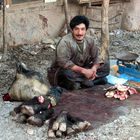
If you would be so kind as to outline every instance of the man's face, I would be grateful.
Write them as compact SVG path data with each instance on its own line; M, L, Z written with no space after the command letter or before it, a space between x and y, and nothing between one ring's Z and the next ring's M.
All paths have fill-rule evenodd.
M72 33L74 38L78 41L82 41L84 39L86 32L86 28L85 24L82 23L78 25L73 28Z

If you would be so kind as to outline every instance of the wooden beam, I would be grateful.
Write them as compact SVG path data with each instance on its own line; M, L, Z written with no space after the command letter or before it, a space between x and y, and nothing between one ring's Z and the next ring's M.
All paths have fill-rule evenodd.
M108 18L109 4L110 0L103 0L101 14L101 21L102 19L101 24L101 48L100 53L101 53L100 57L101 57L100 59L105 62L106 61L110 60L109 59L109 28L108 21L109 23Z
M68 10L68 0L64 0L64 5L65 15L65 19L67 27L67 31L68 33L70 29L69 28L69 23Z
M93 5L97 5L100 4L101 5L103 1L104 0L79 0L79 4L90 3ZM110 4L112 4L122 2L130 2L130 0L110 0Z
M3 2L3 8L2 6L3 11L2 9L3 17L3 54L2 59L5 61L6 60L7 50L6 37L5 39L6 30L6 26L5 22L6 24L5 11L5 4L6 6L5 0Z

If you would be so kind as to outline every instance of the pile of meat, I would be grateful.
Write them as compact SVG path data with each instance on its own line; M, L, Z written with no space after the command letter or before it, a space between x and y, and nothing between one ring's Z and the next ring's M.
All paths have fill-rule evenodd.
M137 94L138 93L136 89L135 88L123 85L114 85L116 86L112 86L107 89L106 90L105 96L108 98L113 98L113 97L120 100L124 100L128 98L130 95Z

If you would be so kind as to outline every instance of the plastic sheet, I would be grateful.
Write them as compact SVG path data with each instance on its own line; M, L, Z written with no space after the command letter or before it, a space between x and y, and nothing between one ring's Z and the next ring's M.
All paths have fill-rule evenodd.
M117 77L113 75L112 76L111 74L107 76L107 79L108 83L115 85L116 84L125 84L128 80L128 79Z

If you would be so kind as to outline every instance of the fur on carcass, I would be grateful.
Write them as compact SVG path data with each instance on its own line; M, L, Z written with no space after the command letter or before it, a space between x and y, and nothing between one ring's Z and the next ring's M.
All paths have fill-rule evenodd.
M75 134L79 132L85 131L91 129L91 127L92 127L90 122L84 120L78 117L75 117L69 114L70 113L64 110L62 110L58 116L56 116L50 120L49 125L48 131L47 135L48 133L48 138L54 138L58 137L60 138L65 136L69 136Z
M28 69L26 65L25 64L21 62L16 59L17 70L16 77L11 87L10 86L9 94L12 100L23 101L31 99L36 96L45 95L47 95L50 90L50 86L48 82L44 80L42 75L38 72L33 70Z

